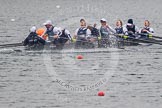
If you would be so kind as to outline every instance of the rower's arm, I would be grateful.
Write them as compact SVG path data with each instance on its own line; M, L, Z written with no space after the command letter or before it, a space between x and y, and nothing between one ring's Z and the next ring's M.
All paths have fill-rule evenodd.
M54 27L56 28L53 29L54 35L54 37L55 39L59 37L62 33L61 28Z
M86 32L86 37L91 37L91 32L88 28Z
M77 36L79 28L77 30L76 28L73 38L76 39L77 37Z
M126 27L126 25L124 25L123 28L124 35L125 33L127 36L127 31L128 31Z
M109 30L113 33L115 34L117 32L110 26L109 25Z
M140 31L140 30L136 25L135 28L136 33L139 33Z
M65 29L65 34L67 35L69 40L72 41L72 38L69 31Z
M148 33L153 35L154 33L154 29L152 28L151 27L149 32L148 30Z

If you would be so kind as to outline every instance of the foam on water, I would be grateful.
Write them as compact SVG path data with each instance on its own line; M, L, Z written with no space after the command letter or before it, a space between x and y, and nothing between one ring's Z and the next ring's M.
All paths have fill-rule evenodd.
M0 54L8 54L16 52L13 50L15 49L9 49L3 48L5 49L0 49Z

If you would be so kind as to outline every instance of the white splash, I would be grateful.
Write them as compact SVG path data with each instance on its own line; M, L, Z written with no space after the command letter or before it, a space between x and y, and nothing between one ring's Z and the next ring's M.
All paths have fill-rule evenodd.
M16 19L11 19L12 22L16 21L14 20Z
M15 52L13 49L0 49L0 53L3 54L9 54Z
M60 7L60 5L58 5L55 7L59 9Z

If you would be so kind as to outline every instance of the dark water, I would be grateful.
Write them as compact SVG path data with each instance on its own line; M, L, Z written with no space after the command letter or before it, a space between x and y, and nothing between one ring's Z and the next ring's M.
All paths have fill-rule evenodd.
M141 46L127 47L124 49L108 48L110 49L75 50L51 51L47 50L39 51L25 51L23 47L9 48L0 48L0 108L162 108L162 55L162 46L158 45L153 45L151 46ZM28 0L29 1L21 0L0 0L0 40L1 44L8 43L21 42L26 36L30 27L34 25L41 27L45 20L52 19L57 26L65 27L69 29L72 34L79 25L79 19L83 17L86 18L89 24L93 24L95 21L98 25L100 20L103 16L107 19L110 25L114 26L116 20L120 18L126 23L128 18L134 18L136 24L141 28L145 19L149 19L157 34L161 34L162 25L161 0L155 0L153 1L149 0L145 1L141 0L101 0L99 1L95 0L91 1L89 0L85 1L81 0L68 0L64 1L60 0L34 0L36 1ZM105 96L103 97L97 96L98 91L105 91ZM76 59L76 55L83 55L83 60ZM60 8L55 7L60 4ZM15 19L15 21L11 21L11 19Z

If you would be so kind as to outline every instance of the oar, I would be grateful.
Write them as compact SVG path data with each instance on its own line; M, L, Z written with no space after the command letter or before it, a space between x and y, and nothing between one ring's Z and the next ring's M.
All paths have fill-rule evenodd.
M9 47L10 47L23 46L23 45L22 41L21 43L16 43L8 44L4 44L0 45L0 48Z
M147 36L147 38L142 40L148 40L156 42L162 42L162 40L160 39L156 39L154 38L156 37L151 34L139 33L134 35L142 35ZM140 37L139 39L141 39Z
M155 41L141 39L136 39L132 37L130 37L126 35L116 34L112 34L115 36L121 37L125 39L131 39L133 41L146 43L150 43L162 45L162 41L158 41L154 40Z
M162 37L156 36L152 36L152 37L160 39L162 39Z
M144 35L149 37L147 38L153 38L162 39L162 37L158 36L155 36L151 34L141 33L137 33L140 35Z
M78 41L79 42L91 43L93 43L87 40L76 40L72 43L74 43ZM58 37L64 39L68 39L69 41L69 38L62 37Z
M162 42L158 42L149 40L139 39L132 39L133 41L137 41L145 43L151 43L155 44L162 45Z

